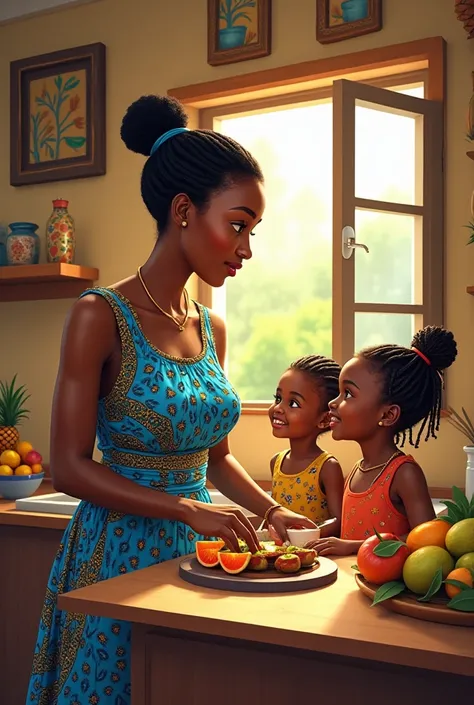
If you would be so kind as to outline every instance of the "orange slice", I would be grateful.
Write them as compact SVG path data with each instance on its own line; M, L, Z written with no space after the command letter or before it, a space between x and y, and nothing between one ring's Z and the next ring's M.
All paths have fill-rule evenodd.
M218 555L219 550L224 547L225 543L223 540L211 541L202 540L196 542L196 556L198 561L202 566L210 568L217 566L219 564Z
M230 552L218 552L218 560L224 571L230 574L238 574L246 569L250 561L252 555L251 552L236 553Z

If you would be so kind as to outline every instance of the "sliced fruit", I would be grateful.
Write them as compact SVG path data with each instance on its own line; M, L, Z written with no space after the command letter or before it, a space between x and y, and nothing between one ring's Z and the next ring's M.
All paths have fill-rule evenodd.
M249 564L252 555L250 552L238 553L219 551L218 558L219 563L224 570L226 572L230 574L238 574L245 570Z
M471 589L473 586L473 577L470 570L464 567L459 567L461 568L456 568L449 573L446 580L454 580L462 583ZM449 584L445 584L445 590L448 597L452 598L461 592L462 588Z
M224 547L225 543L223 540L213 541L208 541L202 540L196 542L196 556L198 561L202 566L211 568L216 566L219 564L218 553Z
M421 524L411 530L406 539L406 543L411 553L420 548L427 546L438 546L445 549L445 539L451 525L439 519L435 519Z
M301 562L298 556L294 554L284 553L277 558L275 562L275 569L283 573L295 573L299 571L301 567Z
M12 450L6 450L1 453L0 458L0 464L7 465L14 469L21 464L21 457L16 451Z

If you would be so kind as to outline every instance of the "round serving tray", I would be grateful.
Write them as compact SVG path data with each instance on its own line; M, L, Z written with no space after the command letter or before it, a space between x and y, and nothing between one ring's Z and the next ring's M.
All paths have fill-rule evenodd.
M338 569L336 563L327 558L319 557L314 565L295 574L283 574L273 570L268 570L263 572L245 571L236 575L227 574L221 567L211 568L206 568L201 565L194 556L188 556L179 564L179 574L182 579L197 586L236 592L254 592L265 593L290 592L316 589L333 583L337 578Z
M447 599L439 598L435 598L431 603L423 603L418 601L415 596L402 594L378 604L377 608L381 607L396 613L421 620L459 626L474 627L474 613L464 612L454 610L447 607ZM373 600L376 590L379 587L366 581L361 574L356 574L355 579L358 586L362 593Z

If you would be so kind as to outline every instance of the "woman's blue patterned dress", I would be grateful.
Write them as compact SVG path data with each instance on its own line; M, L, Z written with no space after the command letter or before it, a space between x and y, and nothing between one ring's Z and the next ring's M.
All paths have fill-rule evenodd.
M86 292L101 295L108 301L115 315L122 345L122 367L113 389L98 405L97 436L104 463L118 474L153 490L206 502L211 501L205 486L209 448L217 444L232 430L239 418L240 404L217 359L209 311L198 304L203 349L197 357L181 359L159 352L144 335L138 318L129 301L114 289L94 289ZM41 618L27 700L27 705L130 705L130 628L129 623L59 611L56 604L59 594L193 552L198 536L187 525L174 521L120 514L82 500L66 530L51 571Z

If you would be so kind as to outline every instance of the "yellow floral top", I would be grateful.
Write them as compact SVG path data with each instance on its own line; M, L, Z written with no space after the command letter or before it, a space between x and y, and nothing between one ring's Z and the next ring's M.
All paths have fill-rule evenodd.
M329 517L326 497L320 486L319 478L321 469L326 461L333 456L324 451L302 471L291 476L281 471L282 462L289 452L289 449L278 454L274 464L272 484L272 498L280 504L317 522L326 521Z

